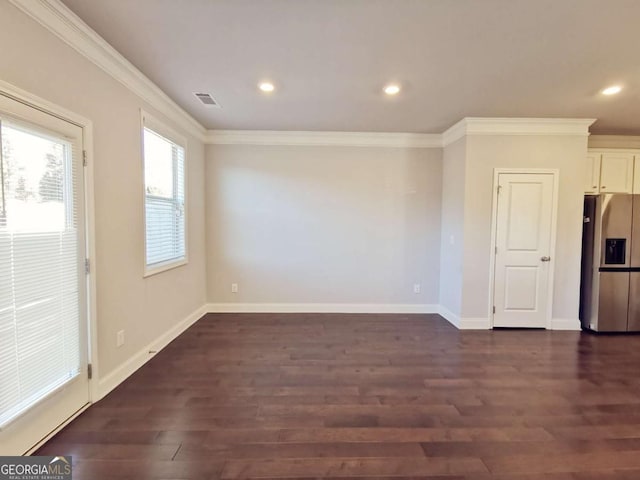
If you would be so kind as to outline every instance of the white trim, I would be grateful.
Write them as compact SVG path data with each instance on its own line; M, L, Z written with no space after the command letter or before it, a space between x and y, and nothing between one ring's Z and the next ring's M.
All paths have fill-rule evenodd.
M617 149L640 149L640 136L605 135L590 135L588 142L588 149L615 149L615 151L620 151Z
M589 136L588 128L596 119L570 119L548 118L482 118L466 117L461 120L445 131L442 136L443 147L467 135L568 135Z
M395 313L406 314L439 313L439 306L434 304L352 304L308 303L210 303L207 307L208 313Z
M192 325L204 316L207 312L206 306L202 306L190 314L177 324L151 342L127 360L104 377L99 380L99 393L98 400L105 397L110 392L151 359L154 355L165 347Z
M88 126L92 126L92 121L87 118L58 105L33 94L14 85L0 79L0 91L6 96L20 102L31 106L36 109L66 121L80 127Z
M468 117L465 119L467 128L467 134L482 135L493 135L497 134L506 135L570 135L589 136L588 128L595 122L595 119L561 118L480 118Z
M467 133L466 124L466 119L463 119L458 122L442 133L442 142L443 148L465 137Z
M160 119L143 108L140 108L141 121L142 129L147 128L171 142L181 147L185 150L185 157L188 142L186 138L174 129L169 126L166 122Z
M200 140L204 139L206 132L205 128L176 103L132 64L110 45L74 13L59 0L8 0L16 7L46 28L62 40L160 112Z
M524 168L494 168L493 190L491 232L490 254L489 291L488 308L489 328L493 328L493 324L494 316L493 312L495 285L495 272L496 256L495 252L497 237L497 218L498 196L497 186L500 174L548 174L553 176L553 188L552 211L550 239L550 251L549 255L551 259L548 266L549 270L548 299L546 316L547 320L547 329L552 329L552 312L555 272L558 211L559 195L559 169Z
M611 147L603 148L605 147L595 148L589 147L587 151L590 154L601 154L605 153L622 154L631 154L636 155L640 152L640 148L633 149L631 148L609 148Z
M488 330L492 328L491 319L487 317L462 317L458 328L461 330Z
M495 300L495 271L496 255L497 231L497 218L498 196L498 185L499 173L495 168L494 171L492 189L492 200L491 233L489 258L490 260L489 283L489 296L487 306L487 310L489 319L490 327L493 328L493 312Z
M147 278L158 274L167 271L189 264L185 253L185 257L180 259L174 260L170 260L150 267L150 266L145 265L145 269L143 274L143 278ZM146 240L145 242L145 258L146 256ZM146 237L146 231L145 233L145 239ZM186 245L186 238L185 243Z
M98 398L98 383L95 379L99 376L98 353L98 324L97 301L97 276L96 271L97 265L96 232L95 181L93 129L93 124L89 122L82 126L83 134L83 147L86 157L86 165L84 169L85 210L86 224L86 255L89 260L90 270L87 276L88 287L87 292L87 298L89 321L89 360L92 370L92 378L90 382L90 402Z
M449 309L442 305L438 305L438 314L450 323L455 327L459 329L461 324L460 317L449 310Z
M554 295L555 277L555 267L557 263L556 249L557 239L557 230L559 203L559 185L560 174L559 169L550 169L549 171L553 176L553 197L550 239L550 254L551 260L548 264L549 274L547 316L548 320L547 328L552 330L552 316Z
M572 319L556 318L551 319L551 329L555 330L581 331L581 323L579 319Z
M336 146L414 148L442 148L442 140L440 134L395 133L373 132L342 132L320 131L270 131L240 130L208 130L205 140L205 144L238 145L267 145L290 146Z

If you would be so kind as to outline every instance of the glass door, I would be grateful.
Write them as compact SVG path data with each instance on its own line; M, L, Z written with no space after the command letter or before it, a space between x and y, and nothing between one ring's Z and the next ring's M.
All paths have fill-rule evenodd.
M85 261L84 188L82 157L82 131L80 127L4 96L0 95L0 141L1 145L0 170L0 455L21 455L89 402L89 382L87 373L88 341Z

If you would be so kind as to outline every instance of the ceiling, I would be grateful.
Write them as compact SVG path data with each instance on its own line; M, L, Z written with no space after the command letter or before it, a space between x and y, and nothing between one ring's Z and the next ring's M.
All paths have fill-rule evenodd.
M590 131L602 134L640 134L640 0L172 0L62 0L65 4L202 124L209 129L348 131L440 133L463 117L559 117L598 118ZM223 108L206 108L194 97L193 92L210 92ZM399 95L389 98L382 93L383 85L395 81L403 87ZM598 92L613 83L625 86L619 95L607 97ZM271 80L277 88L271 95L258 91L257 84L263 80Z

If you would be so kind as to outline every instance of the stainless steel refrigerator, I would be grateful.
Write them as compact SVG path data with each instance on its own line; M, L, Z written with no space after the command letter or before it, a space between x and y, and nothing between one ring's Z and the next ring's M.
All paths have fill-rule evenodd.
M640 195L621 194L586 195L584 202L584 216L582 250L580 305L580 319L583 328L600 332L625 332L640 331Z

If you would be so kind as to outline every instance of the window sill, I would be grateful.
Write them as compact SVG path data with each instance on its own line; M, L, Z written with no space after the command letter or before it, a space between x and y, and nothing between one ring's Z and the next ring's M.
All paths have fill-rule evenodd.
M168 262L169 263L160 264L150 267L145 267L145 271L143 277L146 278L160 273L180 267L186 265L188 262L186 258L180 260Z

